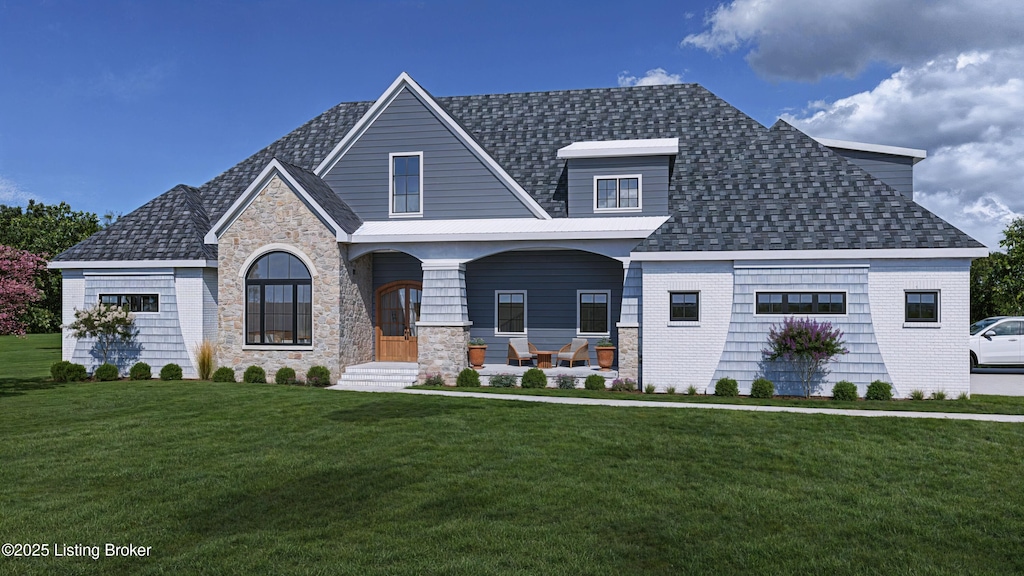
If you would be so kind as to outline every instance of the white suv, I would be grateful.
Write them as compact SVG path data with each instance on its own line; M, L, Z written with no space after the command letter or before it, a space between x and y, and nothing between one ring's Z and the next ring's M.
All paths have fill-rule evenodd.
M980 364L1024 364L1024 317L991 317L979 321L971 325L969 343L971 368L975 367Z

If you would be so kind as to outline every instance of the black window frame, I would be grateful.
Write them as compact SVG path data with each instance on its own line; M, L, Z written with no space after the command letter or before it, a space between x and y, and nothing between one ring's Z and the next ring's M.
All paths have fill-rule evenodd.
M243 322L244 340L246 345L257 346L309 347L313 345L313 304L312 281L308 266L298 257L288 252L280 251L273 251L262 255L254 261L246 272L244 287L244 306L245 316ZM291 296L292 342L267 342L266 314L266 291L268 286L291 288ZM253 270L263 261L275 254L284 254L296 260L305 270L308 278L251 278ZM309 286L309 340L300 342L298 337L299 333L299 286ZM259 341L250 340L250 331L249 326L250 288L257 288L259 295Z
M700 291L673 291L669 293L669 320L672 322L699 322L700 316ZM693 316L689 317L685 314L676 317L677 305L683 309L692 307L693 312ZM676 304L675 299L676 296L694 296L694 303L683 302Z
M610 336L611 318L611 309L612 299L610 290L593 289L591 290L578 290L576 299L577 309L577 335L585 337L588 336ZM604 298L604 311L603 322L605 329L596 331L584 330L584 313L583 309L584 303L582 298L586 295L593 296L598 295ZM600 302L586 303L593 307L600 307ZM593 321L593 314L587 321Z
M495 293L495 335L508 335L519 336L526 335L528 330L527 318L528 302L528 295L526 290L497 290ZM511 331L502 329L503 325L501 317L502 310L511 311L518 305L521 305L521 313L522 331ZM515 302L510 298L516 296L522 296L522 303ZM510 296L509 302L503 304L501 301L502 296ZM508 318L505 323L513 322L517 320L513 311L513 316Z
M940 295L938 290L905 290L904 295L905 310L904 322L909 323L928 323L933 324L939 322L939 299ZM934 314L930 317L921 316L921 312L926 303L922 302L910 302L912 295L918 296L925 295L933 295L934 301L929 306ZM917 310L916 316L911 317L913 305Z
M127 307L129 312L134 313L159 313L160 309L159 300L159 294L146 294L130 293L126 294L116 293L107 293L98 295L99 304L122 307ZM104 302L104 299L110 299L117 298L119 302Z
M841 316L847 313L848 298L846 292L824 291L757 291L755 295L755 315L792 315L796 314ZM821 296L829 296L829 302L821 302ZM831 300L836 296L841 297L841 302L837 303ZM769 301L762 304L762 296L769 296ZM799 300L795 302L790 302L792 296L798 296ZM839 310L833 308L838 304Z

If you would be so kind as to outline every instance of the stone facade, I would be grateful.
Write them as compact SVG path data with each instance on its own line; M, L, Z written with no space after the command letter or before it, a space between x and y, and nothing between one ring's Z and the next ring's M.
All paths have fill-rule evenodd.
M303 375L312 365L326 365L335 381L348 364L372 360L372 328L369 311L372 294L371 258L364 257L353 263L347 261L347 248L339 246L334 233L316 217L290 188L276 175L219 238L218 271L218 365L233 367L238 378L250 364L262 366L271 380L278 369L287 365ZM313 346L253 346L245 344L244 321L246 262L252 254L284 250L312 263Z
M640 350L639 347L639 327L618 327L618 373L620 378L630 378L638 381L639 373Z
M430 375L441 374L447 384L454 385L458 373L468 365L468 358L469 330L468 326L426 326L418 325L418 352L419 374L418 381L423 382Z

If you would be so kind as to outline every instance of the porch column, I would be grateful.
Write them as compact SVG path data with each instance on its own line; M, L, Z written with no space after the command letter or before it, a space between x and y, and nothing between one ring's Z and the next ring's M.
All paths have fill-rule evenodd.
M620 317L617 324L618 356L618 372L621 377L634 379L639 381L640 363L640 322L642 302L642 262L633 263L627 258L622 258L624 275L622 300L620 310Z
M419 381L423 382L428 376L440 374L448 384L454 384L458 373L468 365L467 356L470 323L466 297L465 262L460 260L428 260L422 260L423 277L421 299L420 319L416 324L418 332L418 349Z

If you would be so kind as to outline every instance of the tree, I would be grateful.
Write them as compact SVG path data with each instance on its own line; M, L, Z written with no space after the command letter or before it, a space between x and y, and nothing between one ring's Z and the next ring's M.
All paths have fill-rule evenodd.
M809 397L828 373L827 364L837 356L847 353L842 332L826 321L820 322L808 318L800 319L791 317L784 319L781 326L774 325L770 328L767 348L762 350L763 355L768 362L785 362L795 369L800 379L805 397Z
M100 230L99 219L92 213L72 210L67 203L47 205L30 200L26 207L0 205L0 244L28 251L48 260ZM61 320L61 276L58 271L44 271L37 278L37 287L42 291L42 298L30 305L24 316L27 321L27 330L34 333L59 331Z
M36 276L45 271L45 261L32 253L0 244L0 335L24 335L26 326L23 319L30 304L40 299L42 295L36 285Z
M1004 315L1007 308L1004 301L1004 291L1003 283L1006 254L999 252L992 252L989 256L976 259L971 263L970 276L970 292L971 296L970 309L970 319L972 323L991 316Z
M1008 315L1024 315L1024 217L1019 217L1012 221L1003 232L1004 238L999 243L1006 251L1005 256L1001 260L1000 268L1001 272L1000 295L1004 308L1002 312Z
M73 333L76 338L96 338L95 349L103 365L110 360L112 352L122 347L127 347L131 345L136 335L134 323L134 315L125 307L110 305L98 304L98 305L80 310L75 309L75 319L68 327Z

